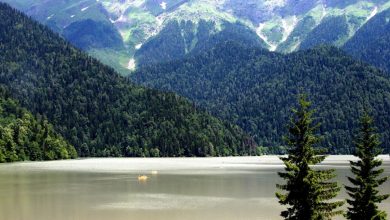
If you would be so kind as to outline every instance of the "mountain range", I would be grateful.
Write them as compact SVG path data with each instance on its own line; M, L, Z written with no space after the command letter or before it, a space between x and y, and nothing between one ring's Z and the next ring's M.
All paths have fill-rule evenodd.
M164 62L179 58L197 48L199 43L212 37L224 30L242 26L248 30L240 35L249 38L257 38L265 49L287 53L310 48L320 44L330 44L341 47L365 24L378 14L390 7L390 2L385 0L375 0L371 1L359 0L338 1L334 0L251 0L245 1L231 0L62 0L2 0L23 11L37 20L59 33L78 47L85 50L105 63L110 65L123 74L127 74L150 59L152 63ZM155 48L156 42L162 43L166 46ZM169 37L173 37L177 40L173 41Z

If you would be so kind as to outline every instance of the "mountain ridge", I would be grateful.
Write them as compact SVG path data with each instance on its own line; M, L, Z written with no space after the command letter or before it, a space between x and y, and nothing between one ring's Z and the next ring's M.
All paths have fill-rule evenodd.
M307 0L297 2L293 0L264 0L260 1L250 0L244 3L237 0L125 0L71 0L67 1L47 0L1 0L11 4L60 33L68 26L74 22L90 19L113 24L122 37L125 48L118 50L92 48L89 52L104 62L110 64L122 73L126 75L137 66L137 59L134 59L134 54L152 38L160 33L171 21L191 21L195 23L204 20L215 23L214 30L220 32L222 23L240 23L246 26L258 35L257 37L264 41L266 49L287 53L299 50L302 42L309 40L314 42L318 34L308 35L326 20L342 16L345 17L344 31L339 31L337 36L333 38L327 38L325 33L319 33L326 43L342 46L363 25L378 13L390 7L390 2L386 0L367 1L363 0L353 0L346 2L330 0L321 0L317 1Z

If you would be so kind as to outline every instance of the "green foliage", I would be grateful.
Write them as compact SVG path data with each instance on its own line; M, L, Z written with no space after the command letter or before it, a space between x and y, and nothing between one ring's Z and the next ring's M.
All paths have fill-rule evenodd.
M349 35L349 29L348 22L346 16L338 16L336 17L330 17L325 19L307 35L304 41L300 45L300 49L307 49L315 47L322 44L327 44L337 46L339 46L343 39L347 39Z
M381 166L382 161L374 157L378 156L381 152L379 146L380 144L379 137L373 124L373 120L366 111L361 120L360 124L361 126L360 131L356 139L356 151L355 155L360 159L357 162L351 161L351 170L355 177L348 177L349 181L354 185L345 187L351 199L346 200L350 206L346 215L347 218L353 220L367 219L374 220L386 219L387 214L383 211L379 210L376 204L381 202L389 197L389 195L378 195L379 191L377 188L385 182L389 178L386 176L384 177L380 175L384 172L384 169L377 169Z
M285 165L285 172L280 172L279 176L286 180L286 184L281 185L277 185L278 188L287 192L286 194L276 193L276 195L279 200L280 204L288 206L287 210L282 212L280 215L286 219L296 220L305 219L309 220L320 219L331 219L333 216L342 214L343 211L335 210L344 204L341 202L329 202L328 200L335 198L341 188L337 186L337 182L331 182L331 179L335 177L334 170L314 170L309 165L316 165L324 160L326 156L318 155L324 152L316 148L321 140L321 136L315 135L320 125L315 123L313 118L314 110L310 109L311 104L307 101L305 96L300 96L299 101L299 108L293 109L294 115L291 119L288 127L289 133L285 137L288 147L288 158L282 158Z
M0 4L0 83L6 85L13 96L19 100L21 104L35 114L44 115L66 139L75 146L80 156L150 156L151 152L153 156L210 156L247 155L256 153L255 144L238 127L224 122L211 116L186 100L172 93L165 93L133 85L108 67L73 47L51 31L17 11L4 4ZM61 150L57 150L58 143L51 139L48 143L49 150L44 152L44 157L55 158L57 154L66 155Z
M237 124L252 135L260 146L271 147L273 153L283 153L279 147L283 145L281 137L285 130L284 123L288 118L289 106L293 104L297 93L304 92L310 92L319 116L324 122L320 128L325 137L324 146L333 154L348 154L353 153L353 130L359 126L352 118L357 117L365 104L372 106L383 140L383 147L386 153L390 151L390 80L387 74L362 63L354 60L338 49L333 47L321 47L310 50L285 55L269 52L256 47L248 48L233 42L225 42L208 51L196 56L189 56L183 60L142 68L135 72L132 78L135 82L151 87L176 92L190 99L213 114Z
M44 119L42 117L34 118L32 114L22 107L14 100L10 98L10 96L3 87L0 87L0 163L9 162L28 160L36 161L37 160L44 160L65 159L76 158L77 156L76 150L59 135L54 130L52 126Z
M356 58L360 59L376 66L389 72L390 70L390 43L389 45L390 37L390 8L389 10L384 11L377 15L367 22L364 26L360 28L354 36L344 45L343 49Z

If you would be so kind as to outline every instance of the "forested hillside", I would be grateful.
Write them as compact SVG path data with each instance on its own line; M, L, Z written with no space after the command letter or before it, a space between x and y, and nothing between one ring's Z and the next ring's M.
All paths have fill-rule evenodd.
M10 98L10 94L2 87L0 87L0 163L28 160L45 160L64 159L77 158L77 153L73 146L63 139L59 134L55 132L52 125L50 124L43 117L36 118L29 112L25 109L19 106L18 102Z
M308 49L313 48L319 45L334 45L340 46L344 44L349 34L349 30L348 21L346 16L339 16L337 17L330 17L323 20L322 23L315 28L307 35L305 40L300 44L300 49Z
M238 42L248 46L261 47L266 47L265 43L259 38L255 32L242 24L238 23L223 23L223 31L216 30L216 24L210 21L200 20L199 23L194 23L190 21L180 21L182 22L174 21L170 22L160 33L143 44L141 48L135 53L135 59L138 66L155 64L184 58L187 54L196 54L203 51L208 50L217 44L228 40Z
M285 55L274 53L258 48L250 48L231 42L226 42L201 55L189 57L185 60L147 67L139 70L132 75L133 80L144 85L169 91L174 91L189 98L215 115L235 123L254 136L258 143L267 147L275 147L283 144L282 137L286 130L285 125L290 112L289 107L295 103L297 93L305 92L309 94L310 99L318 110L319 119L322 123L321 133L325 134L325 144L330 153L353 153L352 137L357 127L356 120L365 106L371 107L383 139L383 145L388 153L390 146L390 81L388 75L370 66L354 60L338 49L331 47L321 47L311 50L303 51Z
M253 141L249 138L237 127L210 116L186 100L172 93L163 93L133 85L120 76L111 68L104 65L67 43L63 39L46 28L5 4L0 3L0 83L9 89L13 97L34 114L39 114L45 117L53 124L55 129L68 141L75 146L80 156L173 156L242 155L255 152Z
M365 61L378 67L390 72L390 8L374 17L368 22L344 45L343 49L353 56L357 58Z

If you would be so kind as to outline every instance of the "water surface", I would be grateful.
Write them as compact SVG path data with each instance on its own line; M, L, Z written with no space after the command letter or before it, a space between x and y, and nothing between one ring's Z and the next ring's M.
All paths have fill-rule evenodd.
M64 161L5 164L0 165L0 220L101 220L105 219L116 220L134 219L141 220L205 220L209 219L222 220L280 219L279 214L284 207L279 205L274 195L276 183L283 183L281 179L277 176L277 172L282 170L282 166L277 157L206 158L189 158L179 159L175 158L157 159L91 159ZM330 156L320 168L336 168L338 175L338 181L343 184L347 183L345 176L349 175L348 156ZM386 175L390 175L390 160L388 156L383 156ZM390 213L390 201L388 200L380 207ZM390 181L381 188L383 192L390 193ZM150 178L145 182L138 181L138 175L146 175ZM345 197L345 191L340 194L340 199Z

